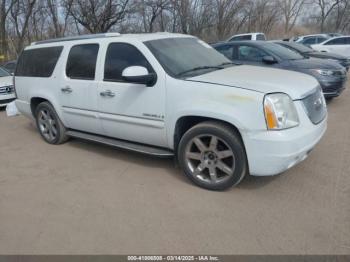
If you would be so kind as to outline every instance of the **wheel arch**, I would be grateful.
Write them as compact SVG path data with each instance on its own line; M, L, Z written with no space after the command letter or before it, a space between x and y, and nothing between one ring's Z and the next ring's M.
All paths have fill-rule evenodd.
M172 142L171 140L172 145L170 145L174 148L174 152L178 151L177 150L178 145L182 137L189 129L198 124L203 122L210 121L214 121L226 124L228 126L238 134L241 140L244 147L244 143L242 135L239 126L221 118L215 117L210 117L199 115L195 115L189 114L191 115L184 115L178 118L175 123L174 127L174 131L172 135Z

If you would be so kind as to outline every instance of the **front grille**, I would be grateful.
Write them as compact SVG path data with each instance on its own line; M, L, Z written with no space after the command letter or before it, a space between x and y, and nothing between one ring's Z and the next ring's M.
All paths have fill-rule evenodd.
M322 121L325 117L327 113L326 105L325 100L323 96L323 94L320 88L318 88L315 92L302 99L303 104L306 112L308 116L312 123L317 124Z
M0 87L0 95L4 95L11 94L14 92L14 87L12 86L4 86Z
M322 87L323 91L325 94L332 93L337 93L341 91L345 88L346 81L344 80L342 81L333 83L333 84L326 86L325 85Z

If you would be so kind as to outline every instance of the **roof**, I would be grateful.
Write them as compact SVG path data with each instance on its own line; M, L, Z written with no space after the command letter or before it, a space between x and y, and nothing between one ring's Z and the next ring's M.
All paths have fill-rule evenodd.
M130 39L137 40L142 42L147 41L167 38L184 37L193 37L193 36L181 34L164 32L159 32L155 33L151 33L131 34L109 33L94 34L90 34L74 36L60 38L44 40L36 42L31 43L31 47L39 45L51 44L63 42L77 41L81 41L94 39L113 38L117 38Z

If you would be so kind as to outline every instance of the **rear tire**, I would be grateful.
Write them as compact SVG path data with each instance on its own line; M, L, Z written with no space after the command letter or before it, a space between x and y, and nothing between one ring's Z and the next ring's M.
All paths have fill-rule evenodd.
M66 129L61 121L58 116L52 105L48 102L41 102L37 107L35 111L35 115L37 127L42 137L47 143L52 144L57 144L55 145L61 144L67 141L68 137L66 134Z
M198 124L187 131L183 136L180 141L178 149L178 154L179 164L188 178L197 185L203 188L211 190L223 190L239 184L247 173L248 165L244 146L238 133L233 128L226 124L219 122L209 121Z

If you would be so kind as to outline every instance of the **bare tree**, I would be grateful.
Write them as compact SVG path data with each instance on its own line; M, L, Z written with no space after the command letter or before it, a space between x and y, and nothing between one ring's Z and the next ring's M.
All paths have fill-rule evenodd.
M327 19L333 10L335 8L340 4L341 0L315 0L320 12L319 15L318 19L320 22L320 31L323 32L324 32L325 28L325 23Z
M25 38L28 32L29 21L30 21L36 1L37 0L18 0L12 7L10 11L14 29L16 38L16 46L15 44L16 53L18 54L22 51L24 44Z
M286 37L292 29L295 25L298 18L304 6L306 0L278 0L278 6L280 9L284 19L284 31Z
M76 21L91 33L97 33L106 32L111 29L111 27L122 21L128 11L128 6L129 0L65 0L65 7L69 13L74 19Z
M0 54L3 58L0 58L1 61L4 58L6 59L8 54L8 46L7 39L6 24L7 18L13 5L16 3L16 0L1 0L0 5Z
M162 17L163 12L169 8L170 2L169 0L142 0L139 5L138 8L139 9L142 16L143 25L145 33L146 32L153 32L154 30L154 24L155 22L158 17ZM164 25L161 19L161 28L164 29Z

